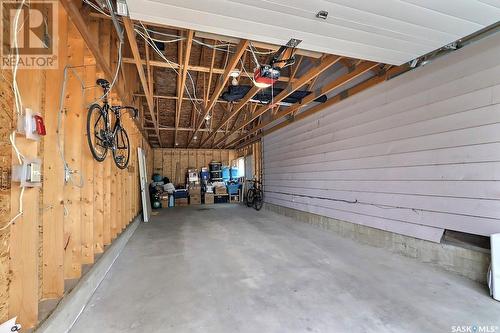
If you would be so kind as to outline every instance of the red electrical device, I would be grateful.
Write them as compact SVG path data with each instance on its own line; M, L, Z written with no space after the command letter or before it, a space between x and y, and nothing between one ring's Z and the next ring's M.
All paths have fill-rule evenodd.
M41 115L36 114L33 116L35 123L35 125L36 133L41 136L45 136L46 134L46 130L43 119Z

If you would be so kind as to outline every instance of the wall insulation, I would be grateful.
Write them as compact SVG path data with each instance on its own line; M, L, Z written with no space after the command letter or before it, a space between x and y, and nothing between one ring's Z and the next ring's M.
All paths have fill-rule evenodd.
M428 240L439 242L444 229L482 235L489 235L500 230L500 65L500 34L497 33L412 71L370 89L268 135L263 138L265 201L274 204Z
M103 164L92 159L87 142L85 124L88 104L103 94L95 85L96 78L105 77L77 28L73 25L63 7L59 5L58 20L58 69L20 69L16 75L23 106L41 113L44 117L47 134L40 142L28 140L22 135L16 134L16 144L22 154L28 157L39 157L42 161L42 188L26 188L22 197L23 214L9 226L9 221L18 214L20 202L20 183L10 182L10 175L13 163L17 163L17 158L9 141L9 136L13 131L18 116L15 112L11 69L2 69L0 80L0 169L1 175L0 210L0 323L16 315L25 330L37 325L39 318L38 308L41 301L49 299L59 299L65 294L65 281L81 278L82 266L94 263L95 254L101 253L124 229L141 210L138 180L137 147L141 147L146 151L150 174L152 170L152 150L134 121L128 115L122 118L130 139L131 157L128 169L121 170L116 167L110 153ZM116 67L116 38L111 21L85 17L85 23L94 42L101 46L99 50L114 74ZM112 104L122 104L124 95L118 96L114 89L110 95ZM67 71L66 92L62 97L63 105L61 110L60 103L65 67ZM65 162L71 173L71 179L65 181ZM121 77L116 86L126 91ZM130 91L138 88L129 82Z

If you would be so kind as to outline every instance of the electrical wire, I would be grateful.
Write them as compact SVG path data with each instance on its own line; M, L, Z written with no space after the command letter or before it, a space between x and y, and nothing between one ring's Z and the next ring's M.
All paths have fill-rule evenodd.
M118 51L118 62L116 70L112 81L109 87L105 93L100 97L94 101L89 104L89 106L103 99L108 96L115 84L116 84L118 77L120 71L122 66L122 59L123 61L122 55L123 43L124 42L120 41Z
M144 33L138 29L134 29L153 49L169 66L177 75L181 75L174 67L174 65L180 67L180 65L176 63L169 60L158 48L150 39L147 30L141 22L141 24L144 30ZM190 92L186 85L184 88L197 113L201 115L201 111L195 105L198 104L198 100L193 100L193 97ZM188 70L188 75L193 86L193 93L195 97L196 95L195 93L196 89L193 80Z
M18 218L22 216L24 212L23 207L23 199L25 188L26 187L22 187L20 192L19 199L19 209L17 215L12 218L8 223L0 228L0 231L2 231L10 227Z
M252 43L250 41L249 46L252 56L257 68L260 67L260 64L256 55L255 51L254 51Z
M64 98L66 90L66 86L68 78L68 71L71 70L78 79L82 87L83 94L84 92L84 84L75 69L68 66L65 66L63 73L63 80L59 102L59 106L57 122L57 131L56 129L57 137L57 143L58 151L60 155L63 164L64 170L64 180L78 187L82 188L84 185L83 180L84 178L82 174L80 174L80 180L79 184L74 184L72 177L73 174L77 173L77 171L73 170L65 160L64 149L61 143L62 118L64 113Z
M13 28L15 32L14 37L13 45L16 53L15 63L12 72L12 87L15 99L16 111L17 118L22 116L22 98L18 88L17 79L17 73L20 59L18 46L18 34L24 24L19 27L19 18L23 8L27 0L23 0L20 5L18 9L14 18L14 23ZM23 206L23 197L25 188L23 186L20 191L19 200L19 206L18 213L5 225L0 228L0 232L8 228L24 213ZM15 142L16 134L14 130L9 137L11 144L16 154L18 161L19 165L23 165L25 158L23 154L20 151Z
M24 22L18 29L19 23L19 19L23 8L27 0L22 0L22 1L18 9L14 18L14 23L13 28L15 32L13 44L15 52L15 63L12 71L13 79L12 77L13 82L12 87L13 85L13 90L15 99L16 109L16 113L18 117L22 115L22 99L17 82L17 71L18 71L20 55L19 54L18 35L21 29L24 25Z

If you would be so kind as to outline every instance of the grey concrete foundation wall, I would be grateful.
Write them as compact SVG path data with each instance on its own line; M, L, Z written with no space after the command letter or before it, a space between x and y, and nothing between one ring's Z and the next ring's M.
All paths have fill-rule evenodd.
M413 258L422 262L431 264L446 270L468 278L481 283L485 284L487 271L490 263L490 255L488 251L465 248L451 244L440 244L369 227L358 224L342 221L323 216L268 203L266 203L265 208L273 212L290 217L299 221L309 223L315 225L344 237L352 239L357 242L381 248L385 248L394 253Z

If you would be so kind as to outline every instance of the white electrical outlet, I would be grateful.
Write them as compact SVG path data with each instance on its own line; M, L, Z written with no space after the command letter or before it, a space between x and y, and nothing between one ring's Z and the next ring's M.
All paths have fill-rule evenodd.
M38 187L42 186L42 164L40 159L36 158L25 158L22 165L14 165L12 169L12 182L20 182L20 187Z

